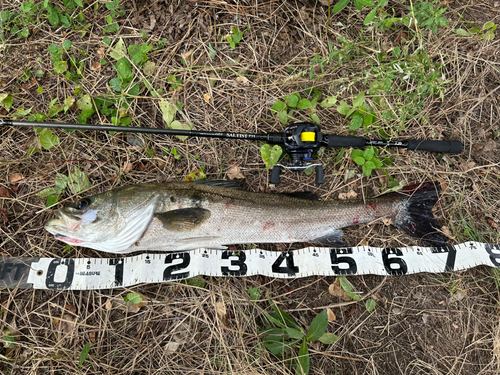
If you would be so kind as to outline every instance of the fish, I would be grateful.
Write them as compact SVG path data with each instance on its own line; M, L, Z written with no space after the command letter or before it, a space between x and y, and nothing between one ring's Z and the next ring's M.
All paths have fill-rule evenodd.
M80 246L111 253L122 254L145 250L158 251L183 251L199 248L226 249L228 245L270 243L307 243L320 246L343 247L347 245L342 239L342 228L370 222L384 217L391 218L391 223L411 236L433 245L443 245L447 241L432 210L440 195L439 185L430 182L407 186L397 192L393 192L365 201L349 201L312 200L311 195L266 193L257 193L237 189L237 184L218 181L204 183L188 182L172 182L160 184L140 184L121 187L78 200L55 211L55 217L46 222L45 229L57 239L71 245Z

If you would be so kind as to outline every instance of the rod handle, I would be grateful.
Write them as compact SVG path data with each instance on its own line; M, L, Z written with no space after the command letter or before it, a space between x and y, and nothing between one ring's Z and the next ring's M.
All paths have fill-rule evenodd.
M463 148L463 144L459 141L450 141L428 140L408 140L408 150L416 150L425 151L446 153L450 153L457 154L462 152Z
M363 148L365 145L366 141L364 137L341 136L333 135L327 135L328 139L328 147L346 147Z

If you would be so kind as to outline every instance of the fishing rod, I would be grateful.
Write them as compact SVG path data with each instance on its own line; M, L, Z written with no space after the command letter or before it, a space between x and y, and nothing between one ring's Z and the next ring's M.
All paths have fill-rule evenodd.
M290 156L291 161L281 163L273 167L270 179L270 183L279 185L281 168L287 169L298 172L314 166L316 174L315 179L316 184L324 184L323 165L313 162L313 153L321 147L346 147L363 148L367 146L382 147L397 147L415 151L422 151L458 154L463 150L463 144L458 141L434 140L410 140L396 141L370 140L363 137L353 136L341 136L330 134L323 134L317 125L306 122L291 123L282 133L239 133L168 129L144 127L125 127L105 125L37 122L0 119L0 127L6 126L27 127L40 127L73 130L93 130L109 132L118 132L156 134L174 136L180 136L263 141L284 146L286 153Z

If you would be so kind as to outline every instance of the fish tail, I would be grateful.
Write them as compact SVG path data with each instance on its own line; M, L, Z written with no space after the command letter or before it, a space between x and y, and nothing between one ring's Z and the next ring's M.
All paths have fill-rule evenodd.
M410 185L403 188L399 193L406 195L403 199L403 209L396 215L394 225L413 237L419 238L424 242L431 245L444 245L447 241L446 236L440 231L441 227L431 211L433 207L439 199L441 191L438 184L429 182L417 185Z

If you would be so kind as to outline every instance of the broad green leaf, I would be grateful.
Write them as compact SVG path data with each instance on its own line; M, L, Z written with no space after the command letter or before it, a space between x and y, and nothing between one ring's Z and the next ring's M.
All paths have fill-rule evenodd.
M77 102L77 107L82 111L89 110L93 110L92 100L90 96L91 95L83 95Z
M147 76L152 76L156 69L156 65L155 63L151 61L147 61L144 65L143 69L144 73Z
M363 118L361 115L357 114L358 115L353 116L349 124L349 129L353 131L356 130L358 130L363 124Z
M321 124L319 123L321 122L319 116L315 113L314 113L310 115L311 119L311 120L317 124Z
M134 305L141 303L142 301L143 300L141 295L137 293L129 293L124 297L124 301L126 302L129 302Z
M83 5L82 0L74 0L75 4L78 5L78 6L83 8Z
M272 105L271 110L276 112L280 112L284 110L286 110L287 106L286 105L283 101L278 100Z
M253 301L260 300L261 298L261 293L259 289L260 288L249 288L248 291L250 298Z
M47 198L46 207L49 207L57 203L59 199L59 195L52 195Z
M41 192L36 193L36 197L37 196L41 198L47 198L52 195L57 195L57 192L55 188L47 188L40 191Z
M350 0L341 0L332 8L332 12L335 13L339 12L342 10L349 4Z
M121 92L122 91L121 87L122 83L121 79L117 77L114 78L109 81L109 83L110 87L117 92Z
M471 35L471 33L464 29L459 28L459 29L454 30L453 32L457 35L464 37L470 37Z
M384 165L383 164L378 158L373 158L372 160L373 164L374 162L375 168L380 168Z
M296 108L298 103L299 102L301 98L299 94L297 93L293 93L284 97L287 106L291 108Z
M479 27L472 27L474 28L470 28L469 31L468 29L469 33L474 34L476 34L480 32L481 30L481 28Z
M23 107L19 107L16 111L15 115L13 116L18 117L23 117L27 115L32 111L32 107L28 109L25 110Z
M279 112L278 111L277 116L278 118L283 125L286 125L288 122L288 115L286 110L283 110Z
M73 194L77 194L91 187L90 183L86 174L77 167L75 167L73 171L69 173L68 177L69 179L68 183L68 187Z
M358 108L352 107L354 108L352 108L347 112L346 116L347 118L352 117L350 116L356 113L358 115L362 115L360 114L362 113L358 112Z
M73 43L69 40L64 40L62 44L65 49L68 50L71 48L72 44Z
M354 159L356 157L363 157L363 152L364 154L363 150L357 149L353 149L351 153L351 158Z
M344 290L353 300L358 301L360 300L360 296L357 294L353 292L353 288L351 283L347 280L345 276L338 276L340 285ZM363 166L363 170L364 168L366 166Z
M132 80L133 76L133 75L130 62L126 57L119 59L116 64L115 67L118 73L118 75L123 82L128 82Z
M371 22L372 22L375 17L377 10L377 8L374 8L369 12L364 21L363 24L366 25Z
M56 178L55 181L55 189L57 194L61 194L66 188L69 181L69 178L66 176L62 174L58 173Z
M160 99L159 106L163 116L163 118L168 127L170 127L170 125L173 121L175 117L177 110L176 106L173 104L169 102L164 99Z
M375 151L373 147L367 147L364 152L363 155L364 159L367 160L371 160L373 157L375 153Z
M3 93L5 94L0 94L0 102L4 108L8 111L13 104L13 96L7 93Z
M176 121L172 121L169 127L172 129L181 130L192 130L193 126L192 124L182 123L180 121L174 120ZM177 135L176 137L180 139L181 141L185 141L188 137L188 136Z
M293 339L301 339L304 337L304 333L300 330L293 328L289 327L285 329L285 330L288 336Z
M362 166L362 170L365 175L365 176L369 177L371 174L373 169L368 167L366 164ZM359 296L358 297L359 299Z
M374 121L374 116L370 113L366 113L363 117L363 125L365 128L371 125Z
M376 167L372 160L367 160L364 165L368 168L373 169L371 170L376 169Z
M307 343L306 339L304 338L300 347L299 352L298 362L296 370L296 375L308 375L309 373L310 365L310 361Z
M81 352L79 359L79 366L82 366L88 355L90 350L91 344L92 343L89 343L85 344ZM79 0L74 0L77 1Z
M147 59L147 55L142 46L138 44L133 44L135 45L130 45L128 49L128 53L132 59L133 64L135 65L139 65L146 61Z
M311 102L308 99L304 98L300 100L297 106L299 109L304 110L310 108L312 108Z
M310 93L314 100L315 98L316 100L316 102L322 99L322 93L315 87L313 87L310 91Z
M492 21L488 21L490 22L486 22L482 27L482 30L488 30L486 29L496 28L495 26L497 25Z
M334 343L339 339L337 335L327 332L321 336L318 340L319 341L323 343L328 345Z
M75 99L74 97L70 96L71 97L67 97L64 101L64 105L63 108L65 113L74 105Z
M372 0L356 0L361 4L365 6L374 6L374 1Z
M140 93L140 89L141 89L140 85L136 83L135 83L131 85L127 91L127 94L131 96L136 96Z
M376 306L376 301L372 299L368 299L365 304L365 306L368 312L370 312L374 310Z
M307 341L313 341L318 340L326 331L328 326L328 322L327 309L316 315L312 321L307 334Z
M122 38L120 38L116 44L111 50L109 54L113 59L118 60L122 58L126 57L126 48L124 44L124 42Z
M363 91L359 93L353 101L353 105L354 107L358 107L362 106L365 98L365 92Z
M67 66L67 62L65 61L58 61L53 63L54 68L54 72L57 74L63 73L67 71L68 67Z
M345 115L350 111L351 107L345 101L341 101L339 107L338 105L337 110L340 114Z
M328 97L321 102L321 106L325 108L329 108L333 106L337 103L337 97L333 96L329 96L331 97Z
M51 148L60 144L60 140L58 136L54 134L52 134L51 130L45 129L43 129L40 135L40 143L43 148L47 150L50 150Z
M265 144L261 146L261 155L264 162L268 170L277 164L281 156L283 151L281 147L279 145L275 145L271 148L270 144Z
M242 35L242 33L239 29L238 27L233 27L231 31L233 35L232 37L232 41L236 44L237 44L241 41L243 33Z
M363 157L360 156L352 158L355 163L359 165L364 165L365 163L365 159Z

